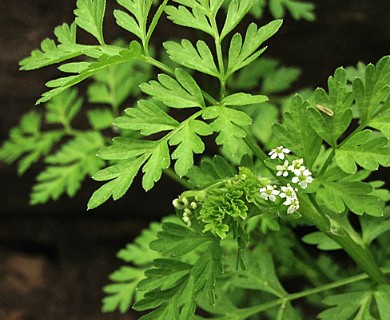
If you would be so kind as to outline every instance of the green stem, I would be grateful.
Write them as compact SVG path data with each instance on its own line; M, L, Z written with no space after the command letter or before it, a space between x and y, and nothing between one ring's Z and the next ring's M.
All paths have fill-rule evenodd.
M257 314L266 310L277 306L286 304L288 302L309 296L315 294L334 289L356 282L361 281L368 279L368 274L360 274L351 277L340 280L314 288L305 290L285 296L263 304L239 310L230 316L232 316L232 318L237 315L240 319L244 319L253 315ZM386 274L390 273L390 268L385 268L380 271Z
M344 250L369 277L374 281L378 283L386 283L388 282L386 278L381 272L378 266L370 252L364 243L360 238L358 234L354 231L352 227L345 226L341 223L337 223L337 221L333 220L337 225L340 232L334 233L331 227L331 218L323 214L313 199L306 195L300 195L300 205L301 209L299 211L304 219L310 223L316 226L329 237L340 245Z
M173 169L169 168L163 170L164 174L165 174L173 180L177 182L185 188L188 189L192 189L192 187L190 183L185 179L178 176Z

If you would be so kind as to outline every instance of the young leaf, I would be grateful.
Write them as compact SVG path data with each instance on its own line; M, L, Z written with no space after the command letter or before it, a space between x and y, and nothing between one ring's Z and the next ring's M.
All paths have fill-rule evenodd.
M252 119L246 114L244 112L232 109L222 106L211 106L204 110L202 117L205 119L215 119L210 125L214 131L219 133L216 139L216 143L223 146L224 151L234 156L237 152L239 144L243 143L242 139L246 136L246 132L244 128L252 123Z
M336 162L341 169L347 173L354 174L357 170L357 164L366 169L372 171L378 170L379 165L385 166L390 166L390 152L389 143L387 138L378 134L373 133L372 131L367 129L352 136L342 146L336 150L335 157Z
M203 108L205 107L203 97L201 90L191 75L182 69L176 69L175 74L176 80L167 75L161 73L158 77L158 82L153 80L148 83L143 83L140 87L142 91L154 97L153 98L162 102L166 105L173 108L185 108L198 107Z
M282 20L275 20L258 29L255 23L251 23L248 28L243 42L240 34L236 33L232 38L230 45L228 57L228 66L226 74L227 79L231 74L249 64L260 56L264 52L265 48L258 50L262 43L264 42L276 33L282 24Z
M278 124L274 124L272 128L273 132L280 143L294 152L297 156L302 157L309 168L312 166L320 151L321 145L321 139L312 128L309 123L307 117L308 103L303 101L303 100L299 95L295 95L291 101L290 108L290 112L284 113L283 125Z
M179 123L165 112L153 102L145 100L140 100L135 108L127 108L125 111L126 115L115 119L114 124L118 127L122 129L139 130L142 135L146 136L163 131L171 131L178 127Z
M104 146L104 141L102 136L97 132L87 132L76 136L76 138L65 144L62 147L57 153L46 158L46 162L50 165L46 169L39 174L37 178L38 183L34 186L31 194L30 203L33 204L45 203L50 199L57 200L64 192L70 197L74 196L77 191L80 187L82 180L88 175L92 175L104 165L103 161L95 156L97 151Z
M206 136L212 134L213 132L212 128L204 122L197 120L191 119L180 126L179 129L174 132L169 141L169 145L173 146L178 145L172 154L172 159L176 159L175 166L174 166L176 173L180 176L184 176L193 165L194 163L193 157L193 153L198 154L202 153L205 147L203 141L199 136Z
M191 69L197 70L215 77L219 77L219 72L215 64L213 56L210 49L205 42L201 40L197 41L195 48L189 40L184 39L179 43L172 41L168 41L163 44L171 60Z
M103 28L103 20L105 12L106 2L105 0L77 0L77 8L74 12L76 16L75 22L76 22L78 26L94 36L98 40L99 44L104 45Z

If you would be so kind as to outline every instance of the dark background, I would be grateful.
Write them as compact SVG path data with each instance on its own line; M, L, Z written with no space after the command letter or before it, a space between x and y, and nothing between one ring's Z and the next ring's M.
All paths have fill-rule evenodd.
M16 173L16 166L10 166L0 163L1 184L0 245L0 320L33 319L69 320L110 319L134 319L129 315L101 315L100 311L103 285L108 283L107 276L122 263L115 258L115 253L134 237L152 220L171 213L171 199L181 192L181 188L175 185L165 178L151 192L143 193L137 180L133 189L120 201L110 202L91 212L86 213L86 204L91 194L100 184L90 181L86 181L81 192L71 200L63 196L59 201L32 207L28 206L28 194L41 165L34 166L20 179ZM287 65L300 67L303 71L297 87L308 86L325 86L327 77L339 66L355 65L358 61L374 63L389 52L390 36L390 0L319 0L314 1L317 7L317 21L313 23L293 20L287 16L280 32L269 43L266 55L279 58ZM18 61L27 56L46 37L52 37L54 28L63 22L71 23L76 0L1 0L0 8L0 142L5 140L11 127L17 125L22 114L34 108L35 102L45 90L44 83L58 75L55 67L29 72L18 72ZM111 13L115 2L108 0L105 36L109 40L128 36L115 24ZM166 41L173 32L169 23L156 29L156 36Z

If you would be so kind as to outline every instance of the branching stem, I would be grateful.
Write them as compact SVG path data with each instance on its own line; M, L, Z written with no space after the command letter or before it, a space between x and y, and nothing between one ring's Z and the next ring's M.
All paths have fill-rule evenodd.
M362 281L368 279L368 274L361 274L340 280L314 288L305 290L285 296L263 304L239 310L231 316L237 316L241 319L254 315L269 309L280 305L284 305L288 302L309 296L315 294L334 289L356 282ZM385 268L380 271L386 274L390 274L390 268Z

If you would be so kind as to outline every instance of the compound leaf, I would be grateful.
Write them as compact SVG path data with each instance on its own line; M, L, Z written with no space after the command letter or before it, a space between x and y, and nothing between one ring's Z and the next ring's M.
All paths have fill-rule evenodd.
M38 183L33 187L30 200L31 204L45 203L50 199L57 200L64 192L70 197L74 196L77 191L80 187L82 180L88 175L92 175L104 165L103 161L95 156L97 151L104 146L104 141L102 136L97 132L88 132L77 135L74 139L63 145L57 153L46 158L47 168L38 175L37 179Z
M179 123L165 112L153 102L145 100L140 100L135 108L127 108L125 111L126 115L115 119L114 124L115 125L122 129L139 130L142 135L146 136L163 131L171 131L178 127Z
M58 46L52 39L46 39L41 42L41 48L32 51L29 57L27 57L20 61L20 70L32 70L60 62L82 55L92 49L93 46L80 45L76 44L76 22L69 25L65 23L55 28L54 32L59 43Z
M204 41L200 40L196 42L196 49L193 45L189 40L184 39L179 43L172 41L168 41L163 44L171 60L191 69L197 70L215 77L219 77L219 72L215 64L213 56L210 49Z
M370 130L366 129L350 137L341 147L336 150L335 158L336 162L341 169L347 173L354 174L357 170L357 164L366 169L372 171L378 170L379 165L386 166L390 166L390 151L388 139L385 137L374 133Z
M315 90L315 100L316 108L311 108L307 109L309 122L318 135L335 149L338 139L350 125L352 118L352 110L351 108L353 100L352 93L347 85L347 80L346 71L342 68L338 68L335 72L334 76L329 77L328 82L328 86L329 94L322 87Z
M318 315L318 318L323 320L348 319L355 318L359 313L361 319L373 320L375 319L370 313L370 305L372 302L372 298L373 292L369 291L358 291L356 292L351 292L329 296L323 300L324 304L332 307L322 312Z
M111 50L100 51L96 61L92 62L85 62L78 65L77 69L69 69L62 67L62 71L75 73L75 74L46 82L46 86L52 89L44 93L41 98L37 102L37 104L47 101L67 89L79 83L93 75L99 71L112 66L126 62L130 60L137 59L140 57L140 45L134 41L131 44L129 49L124 49L117 47L110 49Z
M273 125L272 130L278 140L286 147L294 151L297 156L304 158L308 166L312 166L320 151L321 145L321 139L312 128L309 123L307 117L308 103L303 101L303 100L299 95L295 95L291 101L289 112L284 113L283 125L279 124Z
M383 216L383 202L377 197L371 194L373 190L372 186L368 183L351 180L349 176L344 173L339 169L336 168L332 170L328 170L322 177L319 177L322 187L318 189L316 197L317 201L331 210L337 213L341 213L348 207L353 212L359 215L366 213L373 216Z
M355 78L352 84L357 107L362 123L364 123L382 114L377 112L380 107L382 102L389 99L390 91L390 56L385 56L375 66L372 64L367 65L364 75L364 79L360 78Z
M243 139L246 135L245 127L251 125L252 119L248 115L241 111L229 108L222 106L211 106L204 110L202 117L205 119L215 119L210 125L214 131L219 133L216 139L216 143L223 146L223 148L228 154L235 155L237 152L239 145L243 143Z
M184 124L182 124L179 128L171 137L168 143L173 146L178 145L172 154L172 159L176 159L175 166L174 166L176 173L180 176L184 176L193 165L194 163L193 154L201 154L204 150L205 146L202 140L199 136L206 136L212 134L213 132L212 128L204 122L197 120L191 119Z
M158 81L153 80L148 83L143 83L140 87L142 91L154 97L153 98L162 102L166 105L173 108L186 108L197 107L204 108L204 102L201 90L189 73L182 69L175 69L175 75L176 79L164 74L160 74L158 77Z
M55 143L59 141L63 136L63 132L55 130L46 132L40 132L41 118L38 112L32 111L22 116L19 126L18 126L11 129L9 137L2 145L0 149L0 160L2 160L9 164L14 162L19 159L18 166L18 174L21 175L26 172L31 165L50 152Z
M160 253L164 256L175 257L179 257L192 251L200 245L205 242L214 240L212 238L202 233L196 232L185 226L175 223L170 222L166 222L162 224L162 231L158 232L158 239L157 239L150 243L150 248Z
M52 124L62 124L65 128L69 127L72 120L77 114L81 108L83 101L82 99L77 97L77 91L74 89L70 89L57 96L49 102L46 106L47 111L46 116L46 122Z
M258 50L262 43L264 42L276 33L282 24L282 20L275 20L258 29L255 23L251 23L247 29L245 37L243 43L242 37L239 33L235 34L232 38L230 45L228 57L228 65L226 75L227 78L233 73L247 65L256 59L264 52L265 48Z
M105 313L112 312L118 309L122 313L126 313L129 309L134 298L136 292L136 288L140 280L144 279L144 269L139 268L135 268L128 266L124 266L112 273L109 278L115 283L104 286L103 290L106 294L102 301L102 312Z

